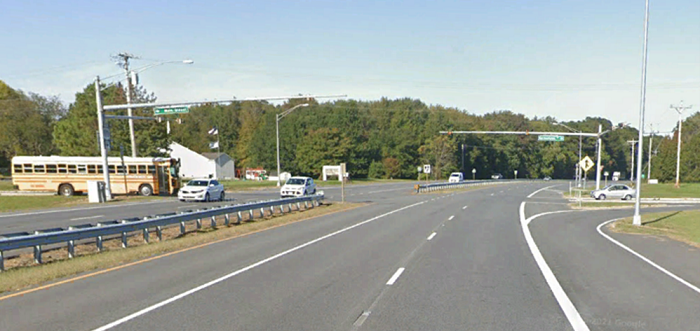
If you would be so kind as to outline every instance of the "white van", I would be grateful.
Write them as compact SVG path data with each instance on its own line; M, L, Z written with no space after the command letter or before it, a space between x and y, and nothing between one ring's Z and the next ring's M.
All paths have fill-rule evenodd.
M453 172L450 176L448 181L449 183L453 183L460 182L464 180L463 174L460 172Z

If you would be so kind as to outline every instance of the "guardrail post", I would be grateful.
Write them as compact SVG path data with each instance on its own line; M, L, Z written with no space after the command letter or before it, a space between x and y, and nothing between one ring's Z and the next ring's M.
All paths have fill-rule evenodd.
M123 232L121 233L122 243L122 248L127 248L128 246L128 239L127 232ZM122 224L126 224L127 222L122 220L121 222Z
M162 241L162 227L160 226L156 226L156 230L157 236L159 241Z
M271 217L273 214L274 216L274 205L272 206L270 206Z
M261 206L260 211L261 217L264 218L265 216L264 212L264 208L262 207Z
M226 213L224 217L225 217L225 226L229 226L230 224L230 214Z
M36 245L33 247L34 259L35 263L40 264L42 263L42 250L41 245ZM35 235L39 234L39 232L37 231L35 231Z
M0 250L0 272L4 271L4 255L3 251Z
M202 228L202 223L201 218L198 218L196 221L196 227L198 230Z
M180 222L180 231L181 235L184 235L186 232L186 226L184 221Z
M212 228L216 228L217 224L216 223L216 216L211 216L211 226Z
M299 211L301 207L300 206L300 202L297 202L296 204L297 208L297 211Z
M304 201L304 203L305 209L309 209L308 201Z
M240 210L237 214L237 224L241 224L242 220L242 213Z
M150 243L149 242L149 230L147 227L143 229L143 237L146 244Z
M102 252L103 248L103 238L100 234L100 236L97 236L96 241L96 247L98 252ZM97 223L97 227L101 227L102 225L101 223Z
M292 207L292 203L290 203L289 202L288 207L290 214L293 210Z
M285 211L284 210L284 204L280 204L279 206L280 214L283 215L284 215Z
M67 247L68 253L68 258L70 259L74 258L74 250L75 244L74 240L69 240L68 243L68 249ZM68 230L72 230L74 229L71 225L70 227L69 225Z

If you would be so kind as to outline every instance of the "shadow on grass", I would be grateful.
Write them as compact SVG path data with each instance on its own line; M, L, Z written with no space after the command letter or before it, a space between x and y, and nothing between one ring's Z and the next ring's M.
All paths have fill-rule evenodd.
M653 220L647 221L642 223L642 225L647 225L661 221L665 219L667 219L676 215L680 214L683 211L678 211L673 213L672 213L663 217L658 218Z

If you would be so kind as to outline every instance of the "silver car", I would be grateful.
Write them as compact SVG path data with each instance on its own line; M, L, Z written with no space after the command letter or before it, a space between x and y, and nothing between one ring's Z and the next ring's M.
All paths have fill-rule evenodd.
M604 200L608 198L618 198L624 200L630 200L636 196L636 190L626 185L620 184L611 184L601 189L592 191L590 196L598 200Z

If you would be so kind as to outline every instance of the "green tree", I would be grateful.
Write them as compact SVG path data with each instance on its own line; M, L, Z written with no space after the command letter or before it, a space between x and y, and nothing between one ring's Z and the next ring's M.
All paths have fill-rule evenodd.
M349 138L344 137L338 129L321 128L316 130L309 131L305 138L297 147L297 151L296 156L300 173L317 178L320 177L323 165L335 165L346 162L351 148L351 143ZM348 172L352 171L351 167Z

